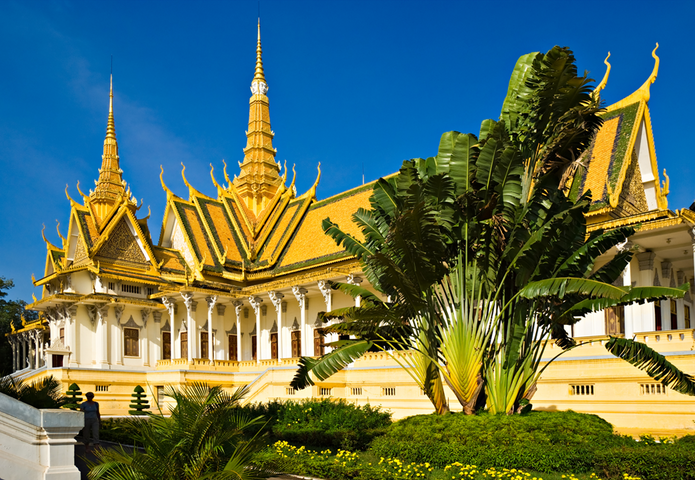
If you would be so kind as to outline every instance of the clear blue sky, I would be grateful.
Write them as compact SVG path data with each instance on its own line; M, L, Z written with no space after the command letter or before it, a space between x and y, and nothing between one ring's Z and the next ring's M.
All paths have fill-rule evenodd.
M687 120L695 110L691 82L695 75L692 51L695 2L544 2L344 1L261 1L264 59L277 159L296 165L300 194L312 185L319 160L323 171L317 194L321 199L360 184L363 164L367 181L395 171L403 159L435 155L441 133L451 130L477 133L482 119L497 118L512 68L520 55L565 44L575 51L579 67L598 80L603 77L606 52L611 51L612 74L603 95L610 104L637 90L653 69L651 51L658 40L661 65L650 103L658 162L671 176L670 209L688 207L693 200L692 126ZM188 180L200 191L214 196L208 168L212 161L221 180L221 159L227 159L231 174L242 159L254 62L258 1L185 2L165 1L0 1L0 182L2 199L0 249L0 275L14 279L17 286L8 297L31 301L31 275L43 276L46 251L40 234L43 222L50 241L59 244L54 221L58 219L66 236L70 206L64 193L66 183L77 200L76 181L87 192L98 175L107 116L110 54L114 56L115 117L122 169L136 196L153 209L149 225L156 243L166 200L157 176L162 163L168 186L182 197L188 194L179 174L184 161Z

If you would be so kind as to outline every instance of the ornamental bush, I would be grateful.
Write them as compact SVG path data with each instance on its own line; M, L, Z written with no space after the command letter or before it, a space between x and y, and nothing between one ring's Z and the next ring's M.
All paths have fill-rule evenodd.
M143 410L150 409L149 401L146 399L146 395L144 389L138 384L134 389L134 393L130 395L133 397L129 406L132 409L127 412L131 415L141 416L148 414Z
M78 410L83 400L81 395L83 395L79 387L76 383L72 383L68 388L65 395L69 398L68 403L63 406L63 408L68 408L72 410Z

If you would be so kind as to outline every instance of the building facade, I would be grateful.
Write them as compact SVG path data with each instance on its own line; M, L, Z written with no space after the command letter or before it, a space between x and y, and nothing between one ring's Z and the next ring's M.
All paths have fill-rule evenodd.
M59 246L48 241L45 274L33 284L43 287L43 295L26 308L39 311L39 320L11 334L17 376L30 380L52 373L67 386L73 382L98 393L104 414L124 414L134 385L147 385L148 395L165 402L161 388L199 380L230 387L249 386L247 401L318 396L342 397L360 403L378 403L392 410L396 418L433 409L409 375L384 353L370 353L326 381L298 392L288 386L300 357L324 354L330 341L317 314L360 302L330 288L327 281L362 283L360 264L322 232L321 221L327 217L358 238L361 233L350 217L360 207L369 208L370 183L320 201L315 196L321 170L310 190L299 195L285 167L276 162L269 113L268 85L264 75L259 25L256 65L252 81L247 142L237 174L230 178L225 164L220 184L211 165L211 180L218 191L215 199L198 192L180 172L189 191L188 199L178 197L165 185L163 168L160 177L167 203L158 243L151 238L147 216L142 216L120 168L111 89L110 104L101 166L95 188L75 201L65 190L71 207L68 235ZM626 432L636 424L653 433L686 431L695 427L695 400L671 391L601 348L608 335L637 336L689 373L695 372L691 290L684 299L632 306L593 313L574 326L574 336L588 343L553 364L543 376L533 402L539 408L571 409L600 414ZM587 218L591 230L636 224L638 231L624 247L640 250L621 278L625 285L678 285L694 281L695 213L687 209L672 211L667 206L668 177L661 183L656 161L648 104L650 88L659 70L656 53L653 73L635 93L606 109L603 124L570 188L573 196L590 189L596 197ZM606 86L610 65L596 95ZM454 410L458 407L453 395L449 395Z

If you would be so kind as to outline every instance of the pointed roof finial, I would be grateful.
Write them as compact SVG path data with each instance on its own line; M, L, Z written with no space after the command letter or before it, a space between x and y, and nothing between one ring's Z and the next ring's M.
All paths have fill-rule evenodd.
M252 89L253 93L257 93L264 94L268 90L264 72L262 58L261 36L260 21L259 17L258 22L257 51L256 52L257 56L256 61L255 72L252 83ZM254 86L257 82L263 84L263 86L254 90Z
M110 83L109 106L109 111L107 125L107 131L106 138L111 138L116 140L115 129L115 125L113 111L113 76L111 72L110 79Z

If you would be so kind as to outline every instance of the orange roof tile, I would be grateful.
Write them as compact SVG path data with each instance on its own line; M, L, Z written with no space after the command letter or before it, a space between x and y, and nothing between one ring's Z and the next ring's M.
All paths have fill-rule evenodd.
M166 270L171 270L185 272L184 260L183 259L178 251L155 246L153 248L153 252L158 263L163 261L163 262L160 268Z
M211 221L212 225L210 225L214 238L221 253L227 250L226 260L240 262L242 261L242 257L235 240L235 235L232 229L233 228L225 210L222 205L217 202L209 201L200 201L201 208L207 215Z
M605 122L599 131L596 136L591 158L588 164L587 172L582 194L590 190L596 199L604 197L603 195L616 141L616 134L620 120L618 116Z
M288 246L279 266L281 268L343 252L342 248L337 245L333 239L324 234L321 224L325 218L330 218L332 222L338 224L343 231L352 235L359 240L364 240L359 228L352 220L352 215L360 208L370 208L369 199L372 193L372 189L368 188L334 201L328 200L318 203L310 208L297 231L294 238Z

